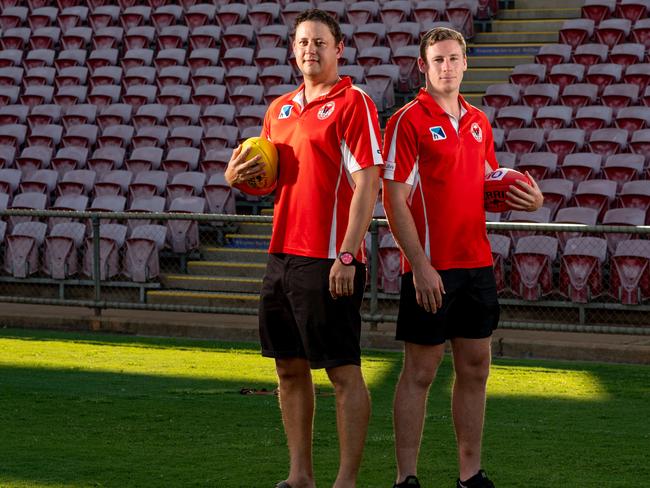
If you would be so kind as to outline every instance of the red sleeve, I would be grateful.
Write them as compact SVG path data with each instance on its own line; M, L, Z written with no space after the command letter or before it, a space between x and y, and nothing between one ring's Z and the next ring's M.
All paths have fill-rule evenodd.
M356 87L351 87L351 97L346 115L343 119L344 123L342 151L345 164L350 173L375 165L383 165L380 143L381 139L377 112L375 104L369 96Z
M390 180L412 184L411 178L416 161L418 157L418 142L417 132L406 115L408 110L402 110L389 119L384 136L384 152L383 152L385 163L384 178Z
M486 162L491 166L492 170L496 170L499 166L499 164L496 158L492 128L486 118L485 119L484 124L486 137L485 138L485 154Z

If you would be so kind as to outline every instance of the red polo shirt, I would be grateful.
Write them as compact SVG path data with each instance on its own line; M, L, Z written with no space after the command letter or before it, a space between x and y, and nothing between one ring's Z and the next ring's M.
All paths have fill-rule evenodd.
M387 123L384 141L385 179L411 184L408 205L413 216L422 248L435 269L474 268L492 265L492 257L486 230L483 190L486 162L495 170L498 166L494 152L492 131L486 115L459 96L459 101L465 112L460 119L457 132L448 115L425 89L421 89L417 97L394 114ZM403 256L403 271L411 270L409 264Z
M303 84L295 91L275 99L267 111L261 136L270 140L277 147L279 158L279 173L275 199L273 229L269 252L290 254L320 258L335 258L339 251L348 225L350 206L355 186L350 174L368 167L383 164L381 152L379 127L376 108L370 97L352 84L350 78L344 77L327 93L303 106ZM356 259L363 259L360 249Z

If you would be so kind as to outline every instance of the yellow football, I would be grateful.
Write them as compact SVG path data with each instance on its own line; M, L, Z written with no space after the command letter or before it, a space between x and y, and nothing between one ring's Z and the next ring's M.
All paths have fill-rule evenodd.
M269 140L259 137L250 137L242 143L242 151L250 147L250 152L248 153L247 160L251 159L258 155L264 166L264 172L257 176L249 179L243 183L236 184L235 187L248 194L258 196L266 195L272 192L275 188L277 183L278 165L278 155L275 146Z

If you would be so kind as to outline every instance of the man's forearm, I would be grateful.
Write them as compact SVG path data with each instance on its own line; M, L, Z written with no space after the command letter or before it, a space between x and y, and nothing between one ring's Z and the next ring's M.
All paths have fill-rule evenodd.
M427 257L420 242L412 214L405 201L395 197L385 207L386 212L391 231L396 241L402 250L412 267L419 266L430 263L429 257Z
M369 226L377 199L379 188L379 180L378 169L374 168L370 168L362 171L369 171L365 178L360 178L356 184L350 207L348 224L341 247L341 251L347 251L355 253L359 250Z

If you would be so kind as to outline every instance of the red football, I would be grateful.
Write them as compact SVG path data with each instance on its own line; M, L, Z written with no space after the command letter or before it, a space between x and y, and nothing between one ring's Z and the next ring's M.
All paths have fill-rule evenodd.
M515 185L517 180L521 180L531 185L530 179L527 176L516 170L507 168L500 168L486 175L484 187L484 206L486 211L498 213L512 210L506 202L507 194L511 185Z

